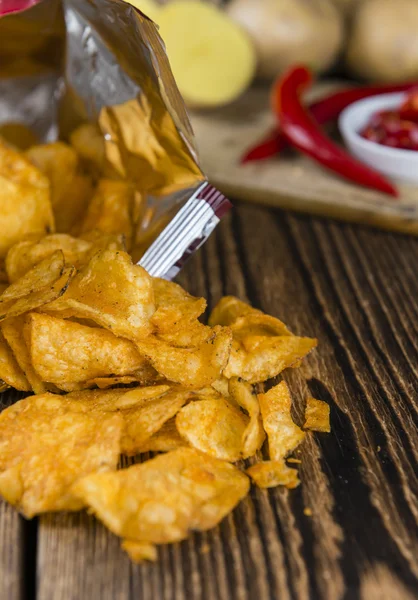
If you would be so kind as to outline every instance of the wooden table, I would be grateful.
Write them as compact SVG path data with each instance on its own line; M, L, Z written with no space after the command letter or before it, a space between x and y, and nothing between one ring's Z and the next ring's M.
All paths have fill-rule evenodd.
M37 521L24 522L12 508L0 503L0 600L34 599L47 600L290 600L321 599L410 600L418 595L418 482L417 478L418 354L418 240L344 224L240 205L181 274L180 280L192 293L206 296L211 306L224 294L235 294L283 320L297 333L319 337L320 347L305 363L303 368L286 376L300 402L308 391L331 404L332 433L311 435L301 450L301 487L293 491L278 489L267 493L254 488L249 497L215 530L207 534L193 535L189 541L161 549L159 563L134 566L119 548L119 540L86 513L44 516Z

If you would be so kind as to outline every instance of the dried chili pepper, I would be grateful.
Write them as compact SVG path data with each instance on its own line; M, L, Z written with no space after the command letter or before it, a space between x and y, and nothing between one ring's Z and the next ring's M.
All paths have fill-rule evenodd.
M301 93L311 84L312 78L311 73L304 67L296 67L288 72L274 87L272 99L273 109L279 120L283 133L291 145L303 153L308 155L321 164L344 178L364 186L375 189L392 196L398 196L396 188L381 175L353 158L324 134L308 110L303 105L301 101Z
M352 103L358 100L383 93L387 93L407 91L417 87L418 82L411 82L395 85L387 85L371 86L342 90L336 92L318 101L314 102L309 105L309 110L317 122L322 125L337 119L343 110ZM262 160L278 154L285 149L289 145L279 126L267 134L265 138L247 151L243 156L241 160L243 164L249 162ZM405 111L410 115L412 110L415 118L408 120L418 120L418 92L415 101L412 105L405 102Z

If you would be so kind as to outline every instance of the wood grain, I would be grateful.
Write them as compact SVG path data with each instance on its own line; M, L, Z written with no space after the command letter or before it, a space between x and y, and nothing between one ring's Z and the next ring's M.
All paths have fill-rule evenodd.
M417 504L418 412L418 282L416 275L418 240L341 223L292 215L259 207L241 205L229 216L181 274L180 281L191 293L205 295L212 307L223 294L235 294L285 321L295 333L318 336L320 345L300 369L285 374L296 398L295 417L300 418L307 393L331 403L332 434L310 435L300 451L302 487L292 491L279 489L268 492L253 489L247 499L214 531L196 535L183 543L161 548L159 563L133 566L119 547L119 540L87 514L48 515L39 520L36 556L31 557L37 568L37 597L42 600L271 600L410 600L418 595L418 508ZM8 526L17 549L13 556L11 543L4 544L0 559L2 572L13 563L12 573L18 573L26 545L19 544L21 523L11 509L0 511L0 529ZM15 595L5 596L5 582L0 580L0 598L33 598L17 586L18 579L12 577L10 587Z

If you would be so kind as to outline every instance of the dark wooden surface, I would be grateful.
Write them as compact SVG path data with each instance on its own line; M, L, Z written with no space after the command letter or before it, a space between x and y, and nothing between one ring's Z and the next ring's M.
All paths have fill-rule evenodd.
M120 549L118 540L87 514L50 515L26 524L10 508L0 503L0 600L34 599L47 600L340 600L409 600L418 597L418 480L417 476L418 366L418 240L339 223L241 205L221 225L205 247L190 262L179 279L192 293L207 296L211 307L224 294L235 294L283 320L297 333L319 337L320 346L301 368L286 377L300 400L308 392L331 403L332 434L311 436L300 451L302 486L293 491L279 489L269 492L255 490L215 531L191 537L189 541L161 549L159 563L134 566Z

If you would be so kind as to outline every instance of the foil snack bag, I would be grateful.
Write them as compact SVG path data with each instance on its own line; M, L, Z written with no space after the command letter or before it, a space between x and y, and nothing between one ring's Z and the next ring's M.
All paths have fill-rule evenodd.
M66 140L84 124L94 124L98 144L103 154L102 172L109 178L131 181L135 188L134 233L131 254L151 275L171 279L178 273L185 261L208 237L230 205L227 199L209 184L199 166L192 130L184 105L173 78L163 44L154 23L139 11L120 0L9 0L0 0L0 133L3 124L25 123L42 143L60 139Z

